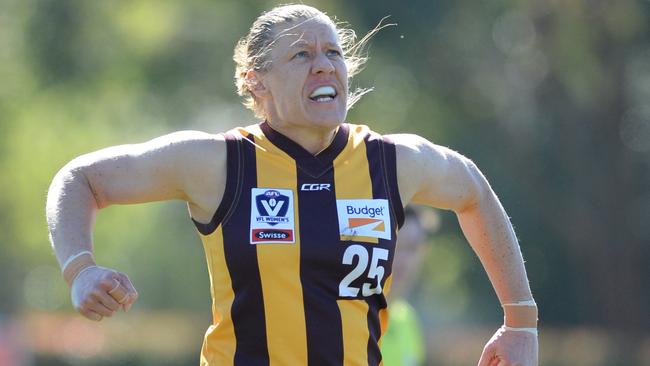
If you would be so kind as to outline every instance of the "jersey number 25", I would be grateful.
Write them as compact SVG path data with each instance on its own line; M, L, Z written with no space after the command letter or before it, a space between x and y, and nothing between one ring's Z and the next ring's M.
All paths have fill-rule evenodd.
M357 297L360 289L356 287L351 286L352 282L364 274L370 262L370 267L367 276L371 283L364 282L361 289L364 297L382 293L381 282L385 274L385 268L379 264L379 260L388 260L389 250L382 248L372 248L372 258L369 260L370 255L367 249L360 245L355 244L348 247L345 251L343 256L342 263L348 265L352 265L354 257L358 257L358 262L352 271L342 279L339 285L339 296L344 297Z

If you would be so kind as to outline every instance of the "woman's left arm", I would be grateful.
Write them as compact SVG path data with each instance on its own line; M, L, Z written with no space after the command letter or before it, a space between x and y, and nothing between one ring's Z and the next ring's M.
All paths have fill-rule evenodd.
M390 137L396 143L397 155L398 182L403 201L416 203L454 211L457 215L462 230L470 245L481 261L504 309L504 325L496 332L483 351L479 366L514 365L537 366L537 309L529 286L523 259L516 236L509 219L497 197L484 176L472 161L447 148L435 145L417 135L394 135Z

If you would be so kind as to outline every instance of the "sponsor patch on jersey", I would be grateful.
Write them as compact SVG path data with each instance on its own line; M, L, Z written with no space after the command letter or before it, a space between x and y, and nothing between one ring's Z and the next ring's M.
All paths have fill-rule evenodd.
M295 243L294 209L293 191L288 189L252 188L251 195L250 244L278 243Z
M301 187L301 191L320 191L324 190L329 191L332 189L330 189L331 185L328 183L303 183Z
M343 237L366 237L387 239L391 240L391 229L390 214L388 200L384 199L356 199L352 200L337 200L337 207L340 235Z

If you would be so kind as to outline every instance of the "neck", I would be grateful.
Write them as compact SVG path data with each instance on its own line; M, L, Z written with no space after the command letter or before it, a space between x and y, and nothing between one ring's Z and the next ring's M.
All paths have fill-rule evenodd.
M267 120L270 127L293 141L313 155L316 155L327 148L333 140L335 135L338 130L339 126L329 127L316 127L310 126L306 127L302 126L292 125L277 124Z

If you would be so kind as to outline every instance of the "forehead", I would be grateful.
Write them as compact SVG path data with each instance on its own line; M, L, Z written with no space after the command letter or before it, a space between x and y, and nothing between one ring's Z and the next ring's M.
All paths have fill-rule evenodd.
M298 47L308 45L312 45L315 43L329 43L334 45L338 45L338 39L334 24L327 20L319 17L305 19L297 19L296 21L279 25L276 33L275 42L275 48L283 48Z

